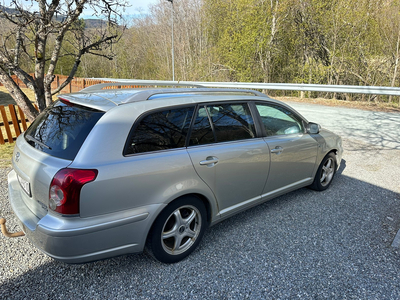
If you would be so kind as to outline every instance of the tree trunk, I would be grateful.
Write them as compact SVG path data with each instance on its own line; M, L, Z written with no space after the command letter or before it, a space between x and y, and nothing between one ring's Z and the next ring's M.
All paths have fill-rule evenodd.
M6 88L19 107L23 110L29 121L32 122L37 117L38 113L38 112L34 107L30 101L20 88L14 81L7 73L4 69L0 67L0 80Z
M391 85L391 87L394 87L397 75L398 68L400 56L400 30L399 30L397 38L396 49L396 54L394 70ZM393 102L392 101L392 96L393 95L389 96L389 103Z
M44 91L46 107L47 107L52 104L52 97L51 84L53 81L55 77L55 75L47 75L45 76L44 85Z
M44 82L45 78L44 79L45 69L45 56L46 52L45 45L46 47L47 38L44 33L38 33L36 36L36 51L35 56L36 54L35 67L35 81L38 88L35 92L35 96L37 104L39 108L39 111L43 111L46 107L45 94Z

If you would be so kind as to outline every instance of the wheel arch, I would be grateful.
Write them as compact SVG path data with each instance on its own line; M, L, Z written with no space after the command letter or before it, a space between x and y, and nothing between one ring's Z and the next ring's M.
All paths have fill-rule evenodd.
M192 192L193 193L189 193L181 195L168 202L167 206L163 208L163 210L169 205L174 202L178 200L186 197L190 197L192 196L198 198L203 204L206 210L207 214L207 225L210 225L212 221L212 206L209 199L205 196L203 194ZM160 214L162 211L159 212L159 213Z
M321 151L318 156L318 160L317 160L315 169L314 170L314 176L318 168L321 163L325 158L327 156L331 153L333 153L335 155L337 167L338 167L339 162L338 160L338 156L339 150L335 148L332 148L326 151Z

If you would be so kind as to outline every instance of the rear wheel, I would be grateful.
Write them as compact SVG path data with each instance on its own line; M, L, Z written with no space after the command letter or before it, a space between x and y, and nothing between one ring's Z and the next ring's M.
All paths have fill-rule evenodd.
M153 257L162 262L167 263L172 263L180 261L191 253L198 245L204 233L205 228L207 227L206 210L201 200L194 196L192 197L183 197L173 202L163 210L154 223L147 242L147 249Z
M336 171L337 166L336 165L336 159L335 154L331 152L327 155L325 157L322 161L319 167L315 176L314 181L310 187L315 190L320 191L326 190L328 188L332 181Z

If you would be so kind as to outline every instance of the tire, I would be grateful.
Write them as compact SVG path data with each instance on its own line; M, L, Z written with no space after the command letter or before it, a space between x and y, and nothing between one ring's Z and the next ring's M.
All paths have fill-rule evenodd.
M180 198L173 202L164 209L157 218L153 225L147 240L146 250L157 260L164 263L174 263L183 259L193 252L201 240L207 225L206 210L204 204L199 198L192 196L189 196Z
M327 154L322 161L318 169L313 182L310 186L310 188L311 188L318 191L323 191L327 189L330 185L336 172L337 167L335 154L331 152L331 153Z

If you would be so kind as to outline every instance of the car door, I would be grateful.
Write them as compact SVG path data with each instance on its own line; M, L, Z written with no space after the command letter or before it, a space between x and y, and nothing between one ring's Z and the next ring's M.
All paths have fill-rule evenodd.
M268 180L262 194L264 198L270 196L289 191L312 182L312 177L315 166L317 155L318 144L314 138L304 131L304 123L301 118L292 111L282 106L262 103L257 103L256 108L260 115L263 127L266 136L264 140L268 145L271 153L270 172Z
M228 216L257 203L261 200L261 195L268 175L269 165L269 148L262 138L257 138L254 121L247 103L224 103L218 104L201 105L198 109L192 128L189 143L187 150L197 173L200 177L213 191L217 200L221 216Z

